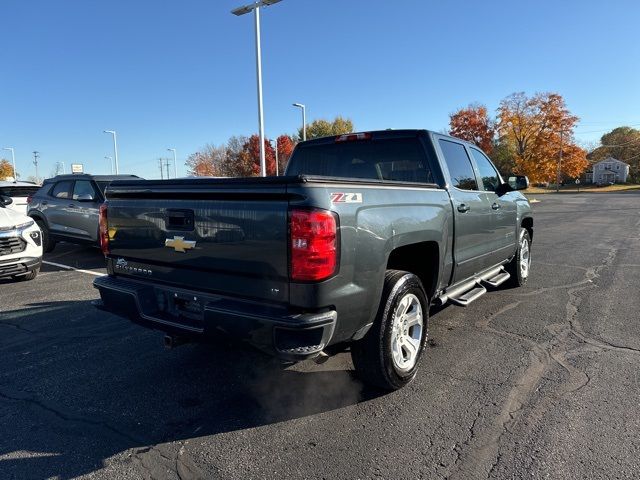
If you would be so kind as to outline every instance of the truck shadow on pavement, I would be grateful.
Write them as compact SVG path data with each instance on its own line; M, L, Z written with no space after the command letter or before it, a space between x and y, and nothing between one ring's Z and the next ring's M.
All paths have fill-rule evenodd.
M366 389L346 370L320 371L315 367L306 372L278 367L259 352L227 343L185 345L169 352L161 346L162 334L144 329L119 318L97 310L89 300L32 304L24 309L0 312L0 432L0 478L71 478L101 469L106 459L119 454L130 459L158 444L229 432L290 420L345 407L377 397L383 393ZM179 448L168 444L162 448Z

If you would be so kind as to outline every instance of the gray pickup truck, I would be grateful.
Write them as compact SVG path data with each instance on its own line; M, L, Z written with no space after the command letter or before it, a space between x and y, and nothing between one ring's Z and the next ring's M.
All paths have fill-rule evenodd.
M518 190L528 187L527 177L513 176L505 182L485 154L472 144L427 130L387 130L323 138L299 143L292 155L285 176L277 177L114 182L107 188L107 202L101 207L100 236L109 274L93 281L102 298L101 308L163 332L168 346L221 332L246 342L287 362L319 357L350 349L357 374L367 383L386 389L398 389L414 379L426 342L430 306L449 302L466 306L491 289L508 282L517 287L525 283L529 274L533 221L529 202Z

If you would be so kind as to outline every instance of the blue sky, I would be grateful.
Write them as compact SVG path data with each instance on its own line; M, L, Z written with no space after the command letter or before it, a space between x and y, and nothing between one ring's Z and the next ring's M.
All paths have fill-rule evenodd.
M513 92L556 91L564 96L571 111L583 119L577 130L578 140L595 140L606 130L622 124L640 125L640 74L638 27L640 1L496 1L358 0L285 0L262 11L262 32L265 120L267 137L297 131L301 115L290 103L305 102L309 120L343 115L352 119L358 130L407 127L441 130L447 127L449 113L472 102L485 103L493 112L502 98ZM231 16L230 11L244 0L112 0L105 2L78 0L2 0L0 7L0 147L15 146L18 169L23 178L34 174L31 151L41 151L40 174L49 175L57 161L83 164L91 173L109 173L105 155L112 155L111 137L102 130L117 129L121 172L158 178L157 157L171 155L167 147L177 148L180 172L185 173L184 159L206 143L222 143L231 135L249 135L257 131L257 118L253 18Z

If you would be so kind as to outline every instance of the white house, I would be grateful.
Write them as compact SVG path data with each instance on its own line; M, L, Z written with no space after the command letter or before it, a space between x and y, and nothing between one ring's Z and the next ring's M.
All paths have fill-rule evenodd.
M595 184L618 183L625 183L629 174L629 164L616 159L612 157L609 157L599 162L593 164L593 171L586 174L586 181Z

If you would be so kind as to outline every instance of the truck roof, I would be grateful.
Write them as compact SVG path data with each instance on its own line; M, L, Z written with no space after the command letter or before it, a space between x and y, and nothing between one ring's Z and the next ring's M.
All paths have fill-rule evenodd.
M300 142L299 145L306 145L321 144L333 142L340 137L363 135L371 135L372 139L398 138L407 137L413 137L422 134L433 134L450 138L469 144L470 142L447 134L425 129L386 129L384 130L376 130L357 132L341 135L335 135L317 138Z
M136 179L140 179L140 177L133 175L126 174L114 175L103 175L81 174L65 174L59 175L46 179L47 182L53 181L64 180L91 179L97 181L106 181L108 182L118 180Z

